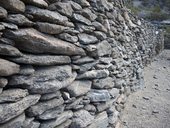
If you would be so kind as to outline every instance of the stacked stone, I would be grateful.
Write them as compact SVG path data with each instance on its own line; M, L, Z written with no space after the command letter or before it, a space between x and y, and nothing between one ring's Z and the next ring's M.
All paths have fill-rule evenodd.
M0 3L0 128L80 128L99 128L116 127L119 115L124 106L125 101L130 92L142 87L143 83L143 76L142 74L143 66L152 60L152 58L162 50L163 38L160 33L155 27L144 21L132 15L124 5L122 0L1 0Z

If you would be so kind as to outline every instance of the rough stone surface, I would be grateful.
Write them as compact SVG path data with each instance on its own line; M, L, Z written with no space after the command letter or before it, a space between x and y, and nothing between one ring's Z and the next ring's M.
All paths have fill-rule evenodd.
M32 105L36 104L40 98L40 95L30 95L26 97L19 101L15 103L7 104L0 104L0 123L4 123L17 116L24 112L24 110L25 110Z
M18 73L20 69L20 66L12 62L2 59L0 59L0 76L8 76Z
M24 12L25 10L25 5L22 1L18 0L1 0L1 1L0 5L6 9L12 12L16 12L16 13L20 12Z
M77 127L82 128L86 127L93 122L94 116L90 115L90 113L88 111L84 110L78 110L80 111L76 111L73 116L73 121L71 125L71 128L79 128Z
M52 55L54 56L50 55L34 55L28 54L24 54L20 57L14 58L10 58L8 59L16 63L24 64L37 65L41 66L46 65L56 65L69 64L71 62L70 57L66 56L56 56Z
M86 34L80 34L78 35L80 43L85 44L92 44L97 42L98 41L96 37Z
M49 6L48 5L46 1L44 0L22 0L23 2L27 4L32 5L39 7L45 8Z
M86 94L89 90L90 92L92 82L90 81L85 81L87 80L83 81L74 81L71 85L67 87L68 92L72 95L71 96L75 97L80 96Z
M7 16L7 11L2 7L0 7L0 18L6 18Z
M16 46L20 49L28 52L37 53L49 53L58 54L75 55L85 55L85 54L84 50L80 48L75 46L75 45L63 41L50 36L45 35L41 33L34 29L21 29L17 31L10 31L6 34L6 38L7 37L16 41ZM28 39L30 40L27 40Z
M1 88L5 87L8 83L8 80L2 77L0 77L0 86Z

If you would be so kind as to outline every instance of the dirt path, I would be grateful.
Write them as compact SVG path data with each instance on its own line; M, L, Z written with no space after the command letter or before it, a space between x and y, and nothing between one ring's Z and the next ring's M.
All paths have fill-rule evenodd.
M126 103L123 115L121 118L124 127L122 128L170 128L170 50L165 50L152 64L145 68L145 85L146 87L142 90L134 93L130 95Z

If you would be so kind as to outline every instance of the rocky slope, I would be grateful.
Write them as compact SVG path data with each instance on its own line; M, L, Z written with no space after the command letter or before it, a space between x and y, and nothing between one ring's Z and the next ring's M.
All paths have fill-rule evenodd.
M143 87L143 67L152 61L152 58L160 52L163 48L163 35L156 27L145 21L139 19L131 14L125 6L123 1L107 0L22 0L0 0L0 81L0 128L68 128L99 128L116 127L119 114L123 107L125 99L130 92Z

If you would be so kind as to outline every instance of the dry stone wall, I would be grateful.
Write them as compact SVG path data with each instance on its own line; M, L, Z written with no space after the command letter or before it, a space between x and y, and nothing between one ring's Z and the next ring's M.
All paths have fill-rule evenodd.
M143 87L143 70L144 66L151 62L154 56L158 54L163 48L163 34L155 27L149 23L132 15L128 9L124 5L124 1L120 0L0 0L0 128L112 128L116 126L118 118L128 95L133 91Z

